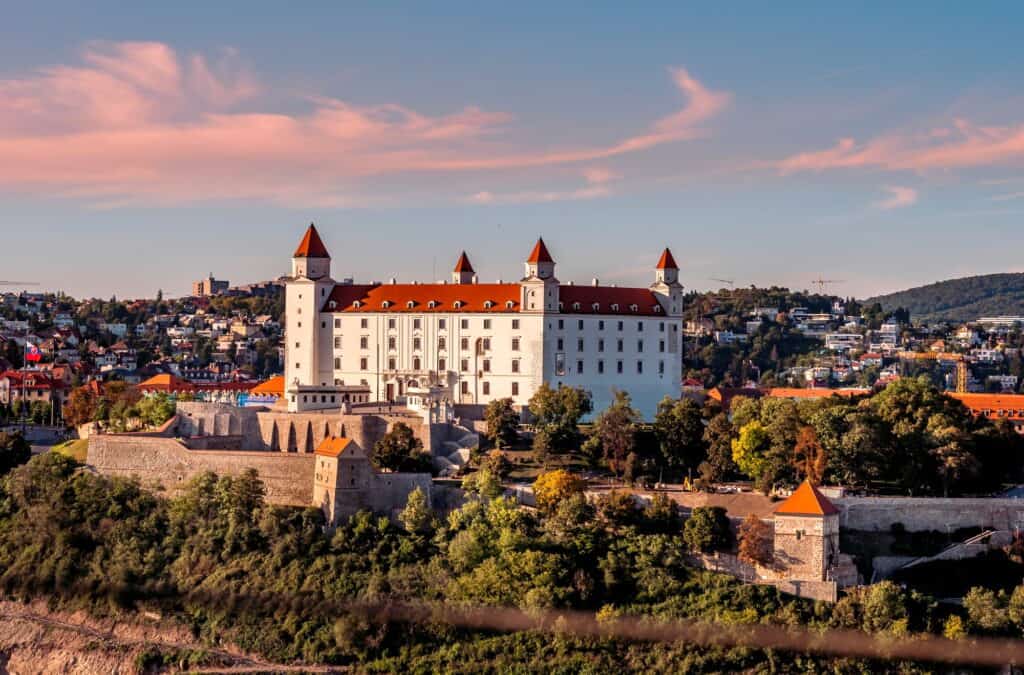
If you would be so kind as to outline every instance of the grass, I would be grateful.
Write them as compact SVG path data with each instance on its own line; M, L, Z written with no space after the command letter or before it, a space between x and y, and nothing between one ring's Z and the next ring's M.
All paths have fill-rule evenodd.
M65 455L81 463L86 461L88 446L88 439L78 439L76 440L70 440L60 444L53 446L52 451Z

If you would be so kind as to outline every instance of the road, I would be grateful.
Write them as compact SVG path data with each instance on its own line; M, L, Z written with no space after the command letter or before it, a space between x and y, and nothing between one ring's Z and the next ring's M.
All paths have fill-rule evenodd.
M40 454L49 451L53 445L65 440L66 428L57 426L52 427L40 425L27 425L25 428L25 434L26 438L31 444L33 454ZM0 426L0 432L18 432L22 431L22 425L9 425L5 426Z

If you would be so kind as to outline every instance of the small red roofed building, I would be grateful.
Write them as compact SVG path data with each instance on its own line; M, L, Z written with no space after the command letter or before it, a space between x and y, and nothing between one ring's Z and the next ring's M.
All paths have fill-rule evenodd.
M1007 420L1018 433L1024 434L1024 395L1016 394L999 394L948 392L949 396L963 403L975 417L984 417L990 421Z
M840 510L809 481L805 480L795 491L774 509L774 570L789 587L784 589L799 595L819 597L820 582L834 583L833 595L838 588L856 584L858 579L857 570L850 557L839 553ZM813 588L818 590L801 593L800 582L809 582L806 592Z
M362 510L368 510L388 514L394 519L407 502L409 494L419 488L430 501L432 480L430 474L412 473L384 473L375 471L366 452L352 439L328 435L315 450L313 504L323 510L328 524L333 526Z

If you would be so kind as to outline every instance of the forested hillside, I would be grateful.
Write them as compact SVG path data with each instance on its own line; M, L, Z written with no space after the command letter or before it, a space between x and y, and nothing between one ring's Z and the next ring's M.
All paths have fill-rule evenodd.
M943 321L960 322L973 320L983 316L1004 315L1024 315L1024 273L1002 273L947 280L867 299L866 304L879 302L886 311L899 307L907 308L913 321Z

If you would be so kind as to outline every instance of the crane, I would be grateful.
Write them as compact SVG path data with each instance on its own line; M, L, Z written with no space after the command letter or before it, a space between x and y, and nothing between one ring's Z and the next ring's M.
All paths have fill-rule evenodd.
M39 282L23 281L6 281L0 280L0 286L35 286L39 285Z
M833 284L844 283L844 280L837 280L825 279L819 275L819 278L811 280L811 284L818 286L819 290L819 294L824 294L827 286Z
M722 283L728 284L729 288L733 288L735 281L730 279L714 278L709 278L709 280L716 281Z

